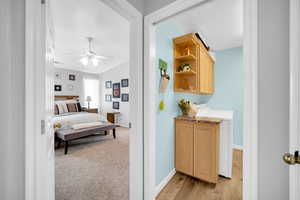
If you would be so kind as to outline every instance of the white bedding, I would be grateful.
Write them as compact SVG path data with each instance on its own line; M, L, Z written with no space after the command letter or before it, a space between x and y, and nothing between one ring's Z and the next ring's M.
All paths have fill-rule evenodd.
M76 130L79 129L90 128L98 126L104 125L104 122L103 122L97 121L99 122L95 122L81 123L72 125L72 128Z
M103 121L107 121L104 116L101 115L97 113L79 112L75 112L73 113L67 113L59 115L56 115L53 119L53 124L60 123L62 127L60 128L65 129L70 128L75 124L86 123Z

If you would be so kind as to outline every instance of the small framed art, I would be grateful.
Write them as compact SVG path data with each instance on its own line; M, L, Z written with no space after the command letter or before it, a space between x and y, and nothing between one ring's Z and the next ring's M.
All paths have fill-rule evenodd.
M129 79L122 79L121 82L121 86L124 87L128 87L129 85Z
M112 100L112 95L106 94L105 97L105 101L107 102L111 102Z
M113 109L119 109L119 102L113 102Z
M121 97L121 101L124 102L128 102L129 100L129 94L122 94Z
M106 81L105 84L105 88L107 89L112 88L112 81Z
M69 74L69 80L74 81L76 80L76 76L73 74Z
M114 83L113 86L113 98L120 98L120 83Z
M55 91L62 91L62 86L60 85L55 85L54 88Z

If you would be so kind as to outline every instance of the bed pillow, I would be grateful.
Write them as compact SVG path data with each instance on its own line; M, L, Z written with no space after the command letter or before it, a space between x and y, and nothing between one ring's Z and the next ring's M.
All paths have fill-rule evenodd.
M57 104L55 104L54 107L54 114L57 115L59 114L59 112Z
M78 112L76 103L67 103L66 106L67 104L68 112Z
M62 102L61 105L63 106L64 112L64 113L68 113L69 112L68 109L67 104L64 102Z
M65 110L62 103L58 103L56 104L58 108L58 113L60 114L64 114L65 112Z
M77 102L77 106L78 112L82 112L82 108L80 102Z
M56 102L56 103L58 107L59 114L61 114L68 113L68 109L66 103L62 101L60 102Z
M67 104L74 104L76 105L76 111L73 112L78 112L77 106L76 103L77 105L77 101L72 99L73 100L59 100L54 102L57 104L58 108L59 114L62 114L70 112L68 107ZM75 109L70 109L73 110Z

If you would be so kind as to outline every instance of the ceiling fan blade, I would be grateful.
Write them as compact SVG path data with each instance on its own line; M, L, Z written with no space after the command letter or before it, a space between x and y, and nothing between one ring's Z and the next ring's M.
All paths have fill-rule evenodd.
M107 57L98 55L94 56L99 59L106 60L109 58Z
M56 65L65 64L63 62L56 60L54 60L54 64Z
M76 50L72 51L59 54L59 56L70 56L82 54L85 54L87 52L83 49L81 50Z

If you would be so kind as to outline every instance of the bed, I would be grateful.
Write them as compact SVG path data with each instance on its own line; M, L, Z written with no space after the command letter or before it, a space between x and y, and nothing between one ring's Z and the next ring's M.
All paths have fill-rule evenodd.
M74 112L63 114L55 115L53 119L53 124L60 124L61 127L59 128L66 129L71 128L73 125L81 123L95 122L100 121L107 121L103 116L97 113L90 113L86 112L82 111L84 112Z
M56 139L59 147L60 141L64 141L66 145L65 146L65 154L67 151L67 147L68 141L85 137L98 134L104 131L106 135L108 130L113 130L113 135L115 139L115 129L117 125L111 123L106 120L105 116L100 115L102 114L84 112L79 102L79 96L55 96L55 103L54 107L55 111L55 115L53 118L53 122L55 130Z
M59 127L64 129L69 128L71 128L74 124L91 122L102 121L107 121L104 117L97 113L92 113L84 112L84 110L79 101L79 96L55 96L55 104L54 106L55 114L53 118L53 124L56 125L60 125L56 127Z

